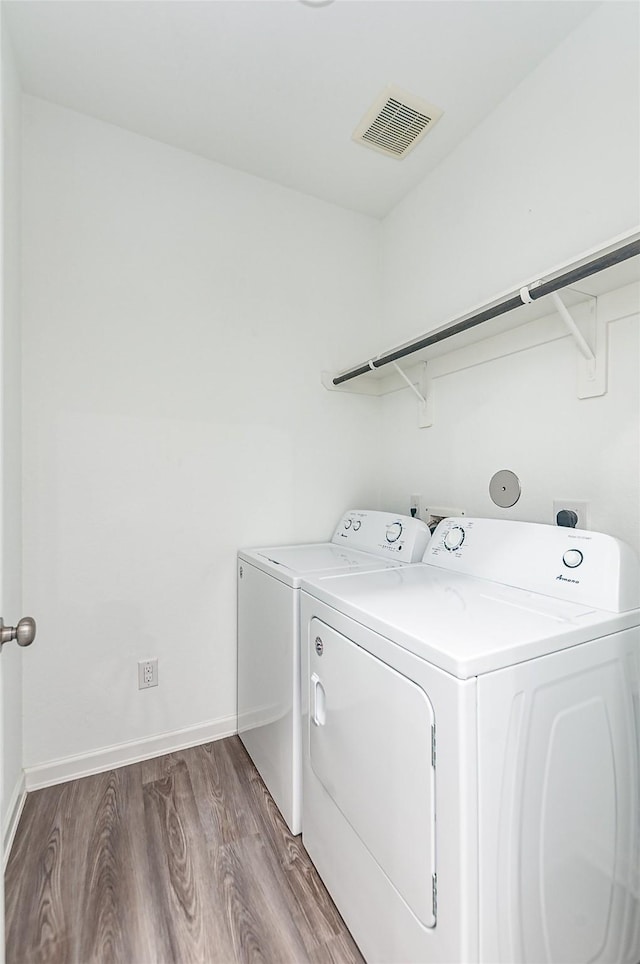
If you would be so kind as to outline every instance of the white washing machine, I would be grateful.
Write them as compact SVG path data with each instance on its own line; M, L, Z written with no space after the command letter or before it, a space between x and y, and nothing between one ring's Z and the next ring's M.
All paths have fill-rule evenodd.
M238 729L241 739L292 832L297 835L301 830L302 760L301 755L299 591L302 576L313 572L368 571L420 562L430 537L428 526L417 519L373 510L350 510L340 520L330 543L243 550L238 552Z
M368 963L473 964L638 964L640 949L640 567L630 547L604 534L525 523L463 518L442 521L433 535L422 565L387 571L303 580L301 602L303 677L303 842Z

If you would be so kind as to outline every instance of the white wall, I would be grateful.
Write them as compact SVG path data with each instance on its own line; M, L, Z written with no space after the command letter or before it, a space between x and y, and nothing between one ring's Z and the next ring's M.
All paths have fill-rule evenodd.
M25 98L23 259L24 285L24 537L25 605L39 617L39 646L28 653L25 674L25 764L31 766L205 723L223 732L233 728L236 705L235 554L238 546L326 539L338 515L351 504L377 505L375 400L326 393L319 372L357 354L363 341L376 333L376 303L370 282L377 265L379 223L32 98ZM138 692L136 661L158 656L160 687Z
M398 343L444 322L507 289L618 234L634 228L640 221L638 5L606 2L560 45L443 164L394 210L384 225L385 346ZM552 521L552 500L558 496L590 501L592 527L623 537L640 549L640 510L637 292L629 291L622 315L635 311L636 316L610 325L611 350L608 394L599 399L577 400L575 351L568 339L436 380L434 428L417 430L415 400L406 392L384 398L387 448L394 456L385 461L382 482L383 505L401 510L411 492L422 492L434 503L462 507L472 514ZM489 500L488 485L493 472L508 467L521 477L523 497L513 510L500 510Z
M2 231L2 343L0 352L2 369L0 375L2 386L2 585L0 593L2 600L2 615L7 625L14 624L23 615L21 595L22 565L21 502L21 427L20 246L20 90L9 39L2 30ZM10 835L12 820L22 787L22 673L23 651L13 643L4 647L2 655L2 696L4 761L2 822L5 836Z
M235 709L235 550L240 545L325 538L341 509L356 503L403 509L411 491L481 514L502 514L487 498L488 477L500 467L518 471L525 492L512 517L547 520L556 495L590 500L593 525L638 542L638 342L630 294L621 320L611 324L610 392L601 399L576 400L574 352L567 339L439 380L435 427L417 431L414 400L407 392L379 399L323 391L318 376L427 329L554 264L633 226L638 220L637 8L611 2L597 9L382 225L385 328L378 319L379 224L31 98L25 99L23 252L24 374L24 607L40 618L39 647L25 654L25 762L29 767L182 728L231 726ZM160 659L160 687L140 693L136 687L136 660L150 655Z

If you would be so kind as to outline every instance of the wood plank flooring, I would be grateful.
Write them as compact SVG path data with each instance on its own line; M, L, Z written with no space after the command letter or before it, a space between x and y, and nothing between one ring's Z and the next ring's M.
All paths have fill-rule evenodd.
M28 794L6 873L6 964L53 962L60 964L295 964L364 964L361 956L297 836L292 837L239 739L235 737Z

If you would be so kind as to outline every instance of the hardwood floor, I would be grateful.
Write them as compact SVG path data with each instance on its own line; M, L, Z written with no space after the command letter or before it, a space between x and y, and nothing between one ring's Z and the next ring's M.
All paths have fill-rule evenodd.
M6 873L6 963L56 962L60 964L279 964L364 964L359 952L301 844L300 837L292 837L239 739L235 737L28 794Z

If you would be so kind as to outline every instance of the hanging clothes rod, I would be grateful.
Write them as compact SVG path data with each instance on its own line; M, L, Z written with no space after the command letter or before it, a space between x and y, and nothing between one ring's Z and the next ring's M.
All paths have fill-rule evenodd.
M640 254L640 240L635 240L567 271L547 281L536 283L521 289L517 294L502 301L491 305L470 316L436 331L347 371L333 378L332 383L336 386L364 374L382 367L453 336L476 327L489 320L511 311L525 303L536 300L566 287Z

